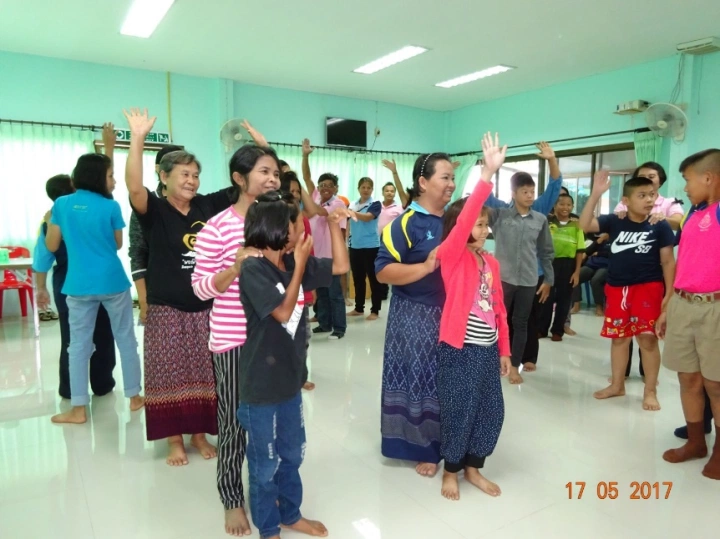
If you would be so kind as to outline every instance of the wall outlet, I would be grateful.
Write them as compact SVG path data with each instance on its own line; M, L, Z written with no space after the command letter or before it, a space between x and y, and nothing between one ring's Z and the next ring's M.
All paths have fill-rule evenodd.
M380 136L381 132L379 128L375 128L374 132L374 136L376 137Z

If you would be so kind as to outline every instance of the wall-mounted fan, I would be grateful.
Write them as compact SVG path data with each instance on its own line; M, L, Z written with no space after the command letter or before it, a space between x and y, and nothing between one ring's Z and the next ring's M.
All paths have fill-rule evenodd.
M243 142L246 137L245 130L242 125L243 121L240 119L231 119L223 125L220 131L220 139L224 146L227 152L232 152L238 148Z
M671 137L677 142L682 142L684 139L688 121L685 113L679 106L667 103L659 103L649 106L645 112L645 117L648 127L654 132L663 137Z

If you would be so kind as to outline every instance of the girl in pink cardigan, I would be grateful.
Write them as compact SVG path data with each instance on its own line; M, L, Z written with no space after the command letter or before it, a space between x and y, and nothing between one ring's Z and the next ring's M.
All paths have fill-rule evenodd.
M459 500L458 472L464 469L466 480L491 496L500 496L500 487L485 478L479 471L496 446L504 419L504 405L500 378L508 375L510 368L510 345L506 311L503 300L498 260L482 249L488 234L488 210L482 207L493 189L492 178L504 162L506 147L499 148L497 135L493 138L488 132L482 140L484 162L482 176L470 197L456 201L446 210L442 244L438 247L437 256L446 292L446 299L440 323L439 364L437 380L441 425L441 454L445 462L441 495L452 500Z

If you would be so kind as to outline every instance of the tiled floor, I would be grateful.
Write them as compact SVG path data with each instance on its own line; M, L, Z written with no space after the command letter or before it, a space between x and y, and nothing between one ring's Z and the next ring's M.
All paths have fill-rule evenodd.
M311 368L317 391L305 394L308 448L302 471L305 488L304 514L324 521L335 539L452 539L548 537L556 538L717 537L716 511L720 497L720 483L701 477L702 461L672 466L661 459L662 450L679 444L671 432L682 420L676 378L666 370L661 373L660 398L664 409L656 414L641 410L642 385L637 377L629 381L627 398L598 402L591 393L605 384L609 369L608 344L598 337L600 321L588 312L574 317L573 325L580 334L561 343L542 341L539 371L527 375L523 387L511 387L505 381L506 419L499 445L486 466L486 474L503 488L503 495L495 500L461 482L461 501L451 503L440 496L440 480L417 477L409 463L388 461L380 455L379 411L384 319L371 323L352 318L346 339L334 342L315 337L311 350ZM43 323L39 351L35 347L30 323L15 319L0 320L0 537L4 539L59 538L223 538L222 511L215 488L215 465L192 453L189 467L171 468L164 464L164 444L145 441L143 412L131 414L121 393L92 400L92 420L84 426L53 426L49 419L61 403L56 394L59 329L56 322ZM642 500L630 500L632 482L673 482L670 498ZM618 482L618 499L598 499L597 483ZM567 482L587 482L582 500L568 500Z

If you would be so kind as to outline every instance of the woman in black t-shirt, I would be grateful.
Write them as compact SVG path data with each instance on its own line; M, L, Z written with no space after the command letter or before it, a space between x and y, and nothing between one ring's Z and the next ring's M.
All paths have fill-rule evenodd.
M206 433L217 434L218 429L216 413L217 403L212 357L208 346L210 301L202 301L195 296L191 286L191 277L195 264L194 242L197 234L207 220L231 205L234 188L226 189L206 196L197 194L201 165L193 155L183 151L170 152L160 161L160 177L165 186L167 198L163 199L152 195L143 185L142 156L145 139L156 119L136 109L125 113L131 132L131 142L126 168L126 181L133 210L139 221L149 249L146 277L148 307L144 335L144 358L147 440L169 439L168 465L180 466L188 463L182 435L191 434L191 442L206 459L215 458L217 449L206 440Z

